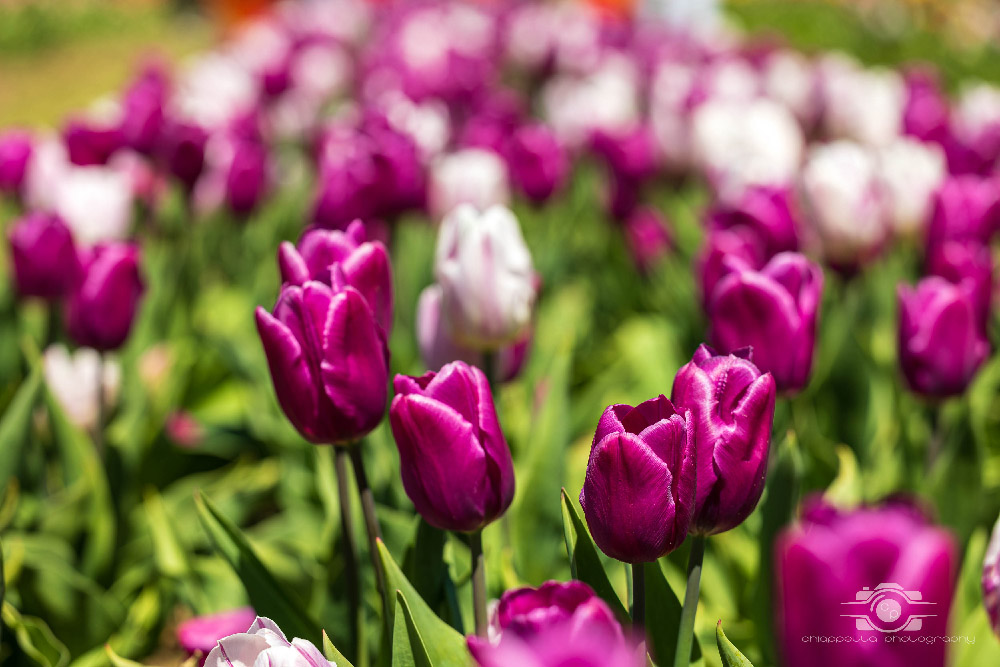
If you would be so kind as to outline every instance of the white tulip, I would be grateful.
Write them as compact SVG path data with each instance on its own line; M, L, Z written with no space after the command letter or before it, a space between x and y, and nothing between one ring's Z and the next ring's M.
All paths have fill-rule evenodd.
M278 626L273 621L259 616L245 633L239 633L220 639L217 645L207 656L204 663L206 667L336 667L335 663L327 660L323 654L309 641L296 638L289 642Z
M61 174L60 180L50 184L54 194L53 209L61 217L72 231L76 241L85 245L125 238L131 225L133 213L132 182L128 174L107 167L105 166L70 167Z
M437 219L447 214L461 204L469 204L482 211L494 205L502 205L509 202L510 196L506 165L499 155L487 149L470 148L461 150L439 158L431 167L428 188L428 207L433 218Z
M872 146L884 146L896 139L902 131L902 120L906 97L906 89L903 79L897 72L882 68L863 69L852 61L835 55L824 60L820 67L824 125L827 133L834 138L848 139Z
M435 273L441 292L442 314L445 326L455 341L480 349L494 349L515 339L529 324L536 295L535 277L531 255L524 241L517 219L511 211L501 206L494 206L481 213L471 205L461 205L447 216L441 225L435 259Z
M939 146L908 138L901 138L879 151L879 174L885 189L891 223L896 233L903 236L916 234L925 227L928 217L934 192L942 182L947 172L944 154Z
M104 404L111 405L117 400L120 384L120 367L116 361L106 358L102 364L100 354L91 348L80 348L71 354L64 345L58 344L45 349L43 360L43 367L46 384L71 422L84 429L90 430L96 427L99 412L98 395L98 379L100 373Z
M629 129L639 121L639 105L638 73L634 63L623 54L610 56L593 72L585 76L565 75L556 76L547 83L542 91L542 105L545 116L556 134L570 148L581 148L596 130L616 131Z

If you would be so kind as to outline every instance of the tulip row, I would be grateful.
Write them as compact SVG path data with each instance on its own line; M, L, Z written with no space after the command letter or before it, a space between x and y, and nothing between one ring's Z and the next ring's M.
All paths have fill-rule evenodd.
M539 665L597 665L688 664L702 651L695 630L703 567L745 534L761 540L761 563L774 561L776 635L785 664L945 664L945 644L864 642L902 631L945 637L958 557L955 541L912 502L886 502L851 510L814 497L791 526L798 484L823 488L825 452L810 446L800 410L834 370L815 363L827 320L859 326L830 289L852 299L887 257L916 249L926 278L898 288L898 365L910 391L931 401L933 428L918 441L931 473L953 458L945 398L963 396L991 355L994 289L991 245L1000 225L1000 91L983 83L950 102L927 70L868 69L836 53L813 58L782 48L757 49L726 31L624 19L572 4L396 4L380 8L342 1L282 4L173 81L161 65L147 66L109 111L71 118L57 137L10 131L0 136L0 186L23 212L7 231L16 293L51 305L47 346L62 338L105 355L126 343L144 293L140 252L175 233L170 217L249 238L272 201L301 186L296 166L313 179L298 243L275 243L281 285L273 309L256 308L257 331L279 407L303 440L332 449L333 470L320 495L337 498L340 530L335 544L349 620L331 633L357 664L367 664L368 576L375 582L386 661L403 653L416 664ZM648 292L665 279L664 267L691 256L707 326L702 333L690 311L692 358L649 401L584 407L596 426L583 479L573 479L587 527L573 539L625 564L631 586L627 614L602 565L582 566L567 536L574 581L525 588L482 534L498 521L503 556L513 548L510 509L525 488L500 386L523 375L550 277L538 268L562 248L533 246L527 220L554 227L546 212L570 197L587 169L600 173L604 209ZM397 444L401 487L422 521L468 551L474 633L448 658L454 639L386 554L386 519L369 478L373 434L386 429ZM192 620L178 631L185 649L206 653L209 666L351 664L332 641L321 652L309 638L289 640L267 613L291 632L303 604L262 594L279 587L266 572L242 570L258 560L251 546L231 560L256 609ZM423 214L438 225L431 283L413 304L396 302L414 291L398 276L404 221ZM109 361L88 375L97 416L75 409L64 348L46 352L46 384L103 442ZM678 197L693 179L711 193L694 244L674 232L657 197ZM985 608L1000 627L999 523L982 575ZM427 373L408 375L389 352L399 338L414 338ZM687 556L683 603L674 600L659 564ZM351 476L369 539L370 570L358 564ZM462 630L462 606L442 551L433 563L451 587L450 622ZM213 535L235 535L207 509L198 515ZM666 622L656 591L677 603L675 617ZM898 612L921 599L937 605L934 613ZM791 506L783 513L759 507L788 494ZM771 566L759 566L757 587L769 591ZM174 441L184 441L184 414L177 414ZM505 585L489 585L486 557ZM847 603L863 609L842 625ZM842 633L858 641L832 643L823 638ZM415 326L396 311L414 306ZM890 621L877 611L891 597ZM503 593L490 611L489 588Z

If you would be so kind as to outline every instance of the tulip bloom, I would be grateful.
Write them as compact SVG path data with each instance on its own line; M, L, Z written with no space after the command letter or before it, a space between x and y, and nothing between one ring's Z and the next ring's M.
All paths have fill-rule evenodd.
M994 632L1000 637L1000 520L999 518L993 530L985 557L982 578L983 604L989 616Z
M207 131L199 125L189 122L177 122L168 124L164 129L160 150L170 172L189 193L194 187L205 166L205 151L209 136Z
M391 331L393 312L393 288L391 268L388 253L384 245L378 241L368 242L364 223L356 220L347 227L346 231L315 229L307 231L300 240L297 247L288 242L282 243L279 250L279 266L283 282L295 285L303 285L310 280L331 284L331 272L333 264L338 264L347 282L364 296L372 310L378 323L387 334Z
M940 246L929 248L926 262L927 274L939 276L955 284L969 283L978 321L985 326L988 320L993 300L994 287L993 262L990 247L974 240L953 240L943 242Z
M742 226L738 226L734 228L710 231L705 242L705 246L697 263L697 269L700 280L701 293L703 306L707 312L716 284L731 271L729 265L735 262L756 269L762 267L766 261L765 252L758 238L753 233Z
M920 281L915 289L905 285L898 286L900 314L898 341L901 368L910 388L924 396L944 397L962 394L990 353L990 347L983 326L979 319L970 284L955 285L940 277L932 276Z
M946 166L943 154L939 146L901 137L880 150L878 156L880 167L880 178L886 193L889 219L895 233L900 236L914 235L924 230L931 208L934 193L945 178Z
M947 139L949 132L950 105L947 97L942 91L935 72L923 69L915 69L904 74L907 95L902 120L904 133L923 141L941 143Z
M547 667L570 664L581 667L638 667L643 664L642 653L627 641L619 624L606 604L585 584L575 581L565 583L549 581L537 589L524 588L505 592L496 609L491 630L492 641L472 636L467 638L469 650L480 667L507 667L511 665L522 667Z
M32 137L27 131L11 130L0 134L0 193L19 194L22 189L26 176L33 151Z
M266 195L268 186L268 155L266 149L255 141L236 141L232 149L232 155L225 173L225 198L228 206L236 215L246 215L252 212Z
M1000 223L1000 182L976 176L957 176L946 179L934 195L927 235L927 247L932 250L949 240L974 240L987 245Z
M119 130L126 145L138 152L150 156L157 147L165 126L165 109L169 95L169 83L167 73L157 64L148 64L139 74L124 93L121 104L121 114L119 124Z
M403 487L416 509L428 523L441 529L463 532L477 531L503 514L513 499L515 485L512 459L497 418L488 381L483 372L462 362L453 362L434 372L418 377L397 375L394 384L396 394L390 407L390 424L400 455Z
M730 352L745 347L752 347L756 365L763 371L773 374L779 392L797 392L807 384L811 372L814 353L817 319L823 284L823 270L798 253L779 253L758 272L740 262L732 262L729 267L731 272L718 282L709 301L710 338L721 351Z
M60 405L68 419L80 428L90 431L98 425L101 405L113 405L117 399L121 383L121 369L116 360L102 358L98 352L88 347L78 348L71 353L64 345L57 344L46 348L43 357L43 368L46 385Z
M104 351L116 349L124 343L131 329L144 288L139 266L139 251L136 246L126 243L116 243L96 246L81 253L82 276L69 298L67 305L67 333L76 344Z
M956 562L955 544L949 533L932 525L913 507L895 504L844 512L817 500L807 505L799 524L787 529L778 539L775 549L777 629L785 665L820 667L863 665L886 667L944 667L947 643L943 641L921 642L921 637L945 637L952 596ZM823 637L850 637L852 641L828 642ZM901 641L886 641L893 636Z
M534 203L543 203L564 185L569 171L569 163L565 150L553 132L543 124L523 125L515 131L505 146L504 153L510 178L515 187Z
M767 259L780 252L799 250L798 222L792 204L792 196L787 188L758 186L748 188L734 201L717 203L706 214L709 231L737 229L743 230L760 245Z
M243 629L250 627L256 621L257 615L251 607L242 607L236 609L192 618L180 624L177 629L177 637L180 644L187 652L192 654L197 651L208 653L215 649L219 641L236 634L242 633Z
M634 407L621 404L609 406L602 415L594 437L580 502L595 543L609 556L628 563L652 562L678 547L687 535L695 508L696 474L695 424L689 411L678 412L668 399L662 395Z
M113 154L124 145L124 139L119 129L113 126L103 126L96 123L79 119L72 119L66 125L62 134L69 158L72 163L79 166L86 166L105 165Z
M342 270L334 269L330 286L311 279L302 285L283 285L272 315L259 306L256 311L256 323L267 358L277 398L286 415L303 437L316 444L338 444L352 442L364 436L377 426L384 414L388 379L388 352L384 334L364 296L355 288L347 284Z
M654 269L656 265L673 247L673 237L663 218L656 209L649 207L641 207L634 210L632 214L624 221L623 228L626 244L633 262L640 273L647 274Z
M480 210L486 210L492 207L506 205L510 199L506 165L498 154L492 151L479 148L468 148L442 157L432 166L428 184L427 203L432 218L438 219L451 213L462 204L470 205Z
M252 666L309 667L337 667L330 661L309 641L297 638L289 642L278 626L269 619L258 616L246 632L234 634L220 639L208 655L204 663L205 667L248 667Z
M690 362L679 370L674 380L671 400L678 410L690 410L695 425L698 471L694 513L690 532L708 535L726 531L742 523L757 505L763 491L773 422L776 388L771 373L763 373L752 363L750 349L738 350L729 355L716 355L706 345L700 345Z
M77 253L70 229L56 216L44 213L30 213L14 223L7 232L11 249L15 283L19 294L26 297L37 297L52 300L65 296L78 280L80 269Z
M507 208L495 206L481 213L469 205L457 207L443 222L439 234L435 260L435 273L442 290L442 310L446 326L455 340L471 347L482 349L496 348L517 339L530 322L536 295L536 282L531 255L525 243L517 220Z

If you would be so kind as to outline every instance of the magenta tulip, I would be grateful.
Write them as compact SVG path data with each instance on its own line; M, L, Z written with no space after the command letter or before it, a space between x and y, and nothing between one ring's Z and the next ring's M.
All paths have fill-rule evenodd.
M192 654L198 651L207 654L215 648L220 640L235 634L241 633L253 624L257 616L254 610L250 607L243 607L235 609L192 618L180 624L177 628L177 639L183 649Z
M1000 518L994 527L987 549L984 561L981 582L984 606L990 619L991 625L995 633L1000 637Z
M793 209L792 196L787 188L757 186L748 188L734 202L720 202L714 205L706 215L708 229L712 231L718 230L741 229L758 242L767 260L780 252L799 250L798 218Z
M23 186L33 151L33 142L31 134L26 131L18 130L10 130L0 134L0 193L19 195Z
M135 245L127 243L110 243L93 247L80 253L81 277L68 300L66 325L69 336L76 344L104 351L117 349L125 342L131 329L144 289L139 263L139 250Z
M14 223L8 231L8 238L11 248L14 277L18 293L22 296L54 300L67 295L79 279L80 269L79 260L71 232L58 216L45 213L30 213Z
M989 247L976 240L954 240L943 242L940 246L928 249L926 264L927 272L931 275L937 275L955 284L968 283L971 288L971 293L976 310L978 320L985 326L992 308L994 289L994 282L992 253Z
M527 124L516 129L505 144L502 153L507 163L510 180L515 187L532 202L541 203L549 199L566 181L569 169L569 161L564 148L550 128L542 124Z

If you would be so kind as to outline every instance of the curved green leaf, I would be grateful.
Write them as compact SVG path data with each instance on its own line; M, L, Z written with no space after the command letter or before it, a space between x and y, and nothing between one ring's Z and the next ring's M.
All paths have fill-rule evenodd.
M21 452L29 436L32 412L37 401L42 383L41 365L39 363L21 385L0 421L0 489L6 488L9 480L16 477L17 468L21 460Z
M425 645L414 623L411 612L404 596L397 589L396 594L396 611L394 621L394 627L392 651L392 667L432 667Z
M645 574L646 626L649 643L649 651L654 660L658 660L663 664L672 659L676 652L677 632L681 616L682 604L668 584L659 561L643 564ZM696 663L703 656L696 632L692 642L691 663Z
M720 618L717 625L716 637L721 659L724 667L754 667L751 663L728 639L722 629L722 622Z
M322 631L322 642L323 652L327 660L333 661L337 667L354 667L352 663L335 647L325 630Z
M573 578L584 582L591 586L597 595L607 603L620 621L629 622L629 614L609 580L601 562L597 549L583 521L565 490L563 488L561 494L564 535Z

